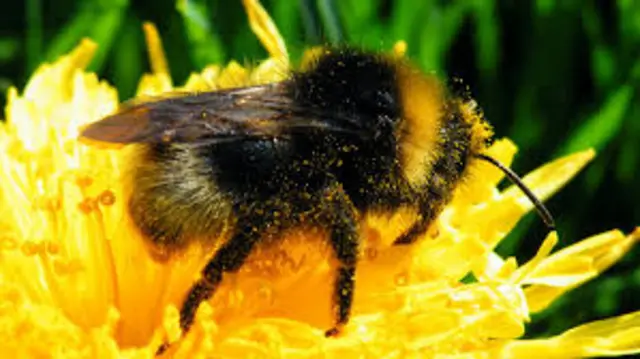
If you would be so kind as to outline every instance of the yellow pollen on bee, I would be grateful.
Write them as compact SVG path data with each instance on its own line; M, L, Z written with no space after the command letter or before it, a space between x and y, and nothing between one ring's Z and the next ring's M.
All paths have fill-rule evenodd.
M440 150L440 140L439 133L441 126L443 114L443 104L444 96L442 86L437 79L425 76L410 65L400 62L398 66L398 87L400 91L400 99L404 113L404 125L400 130L399 137L403 137L401 148L401 159L406 178L413 186L418 186L428 179L428 172L432 163L438 155Z

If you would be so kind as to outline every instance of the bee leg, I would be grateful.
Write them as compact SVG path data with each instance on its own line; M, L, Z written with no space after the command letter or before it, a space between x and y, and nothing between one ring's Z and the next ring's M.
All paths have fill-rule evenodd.
M443 208L444 200L441 196L433 196L421 200L419 206L420 217L414 222L412 226L396 239L393 244L396 245L408 245L413 243L421 237L428 229L431 224Z
M243 228L238 228L236 234L218 250L202 271L201 277L191 288L184 302L180 311L180 326L184 336L188 332L194 321L199 305L210 298L213 294L221 281L223 273L228 272L235 272L240 268L250 253L256 243L261 237L260 224L264 223L265 218L257 219L245 218L239 219L238 223L243 223ZM169 345L166 343L160 347L156 353L158 355L165 351Z
M419 237L421 235L427 230L430 222L423 219L415 223L405 232L394 241L393 245L406 245L414 243Z
M355 212L348 198L341 189L329 195L329 217L330 239L331 245L339 265L334 285L333 302L336 325L325 332L325 336L335 336L339 334L343 326L348 322L352 304L354 288L355 272L357 259L359 239Z

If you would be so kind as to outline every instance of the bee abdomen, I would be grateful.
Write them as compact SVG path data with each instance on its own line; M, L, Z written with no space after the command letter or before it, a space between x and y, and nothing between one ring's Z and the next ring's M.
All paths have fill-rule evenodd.
M220 239L232 216L232 203L216 184L214 169L193 151L197 150L185 145L157 146L143 149L139 164L133 173L134 177L132 181L133 189L129 202L129 210L132 220L157 252L169 254L184 248L193 240L215 241Z

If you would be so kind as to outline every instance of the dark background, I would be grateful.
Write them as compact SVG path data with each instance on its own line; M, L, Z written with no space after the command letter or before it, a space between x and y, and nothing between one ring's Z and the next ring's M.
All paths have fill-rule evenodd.
M460 77L468 85L500 137L509 136L521 148L513 168L522 174L560 155L594 146L599 153L595 161L548 204L558 223L562 247L587 236L614 228L630 231L640 223L640 183L637 171L640 159L640 1L470 0L466 1L404 0L263 0L283 35L295 60L306 46L323 43L349 43L375 50L388 50L400 38L408 43L408 55L427 71L434 71L444 78ZM43 61L49 61L70 50L83 37L91 37L101 45L90 67L119 88L121 100L133 96L140 74L149 70L140 22L153 21L160 30L175 84L183 83L190 72L200 70L205 64L226 62L232 58L248 65L267 56L249 28L240 0L182 1L72 0L27 0L4 5L0 18L0 90L3 94L11 86L23 87L30 73ZM640 309L640 250L636 250L606 274L557 301L551 309L535 316L527 336L556 334L576 324ZM532 256L546 233L541 221L530 213L499 249L502 254L516 254L521 262Z

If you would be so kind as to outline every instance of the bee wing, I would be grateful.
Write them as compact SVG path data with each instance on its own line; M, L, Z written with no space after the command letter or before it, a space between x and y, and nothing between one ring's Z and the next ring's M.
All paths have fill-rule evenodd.
M219 142L245 138L276 137L284 137L297 131L306 131L314 129L323 129L329 132L340 132L357 134L361 132L356 121L321 112L308 108L302 108L295 104L287 93L285 82L268 85L177 96L140 103L126 103L118 112L90 125L82 131L81 137L99 141L125 144L134 143L185 142Z

